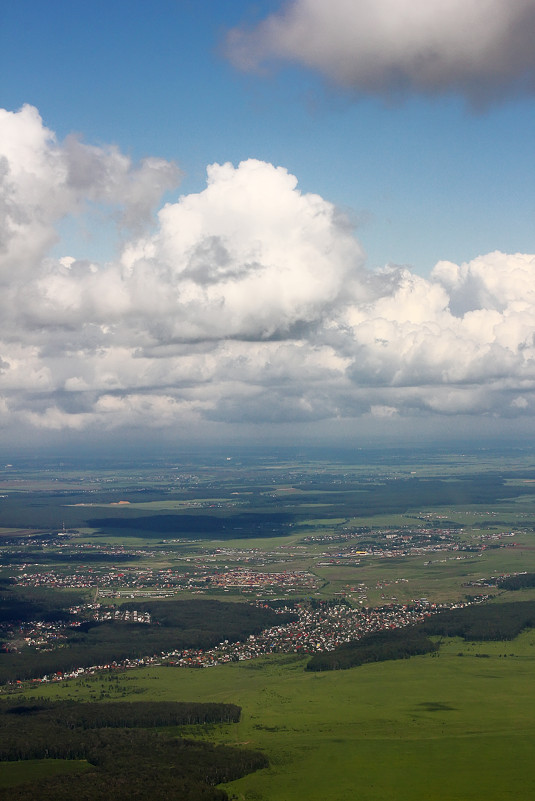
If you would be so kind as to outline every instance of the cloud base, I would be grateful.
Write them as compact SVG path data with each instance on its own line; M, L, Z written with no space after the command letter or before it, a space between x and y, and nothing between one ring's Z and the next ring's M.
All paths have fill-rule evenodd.
M429 95L450 93L462 95L472 106L481 106L516 94L533 93L535 89L535 54L532 44L535 31L535 3L531 0L517 0L509 4L500 0L358 0L291 0L281 11L270 16L253 28L236 28L229 32L226 45L228 58L240 69L255 70L273 61L294 62L319 72L335 85L360 93L391 97L403 96L411 93Z

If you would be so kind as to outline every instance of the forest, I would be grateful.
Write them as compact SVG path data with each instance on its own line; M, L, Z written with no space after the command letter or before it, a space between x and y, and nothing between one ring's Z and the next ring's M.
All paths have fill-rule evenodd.
M211 648L223 640L238 641L278 623L290 619L290 615L277 615L272 609L244 604L201 599L197 600L149 601L124 604L123 609L135 608L140 612L150 611L152 619L151 625L132 622L87 620L77 627L64 629L65 636L61 648L46 651L30 648L0 653L0 683L35 678L59 672L65 673L79 667L106 665L128 659L135 659L174 650ZM73 617L67 611L58 609L52 595L49 608L18 594L10 595L6 592L3 597L5 620L35 620L39 611L40 620L67 620Z
M497 582L497 586L501 589L505 590L514 591L526 588L535 587L535 573L520 573L520 574L499 579Z
M347 669L368 663L407 658L437 650L439 646L431 637L461 637L466 640L484 641L489 640L510 640L517 636L523 629L535 626L535 602L530 601L495 604L470 605L462 608L447 610L432 616L420 623L404 628L371 633L358 640L346 644L332 651L314 655L307 664L306 669L312 671Z
M535 626L535 601L519 601L521 602L493 603L467 606L463 608L448 610L436 615L421 623L418 627L429 636L436 635L444 637L461 637L466 640L473 640L484 641L491 640L498 641L511 640L526 628Z
M407 658L416 655L428 653L437 649L437 645L416 627L411 626L404 629L398 629L376 632L367 635L355 642L347 643L333 651L321 653L313 656L306 666L307 671L318 671L347 669L368 663Z
M40 780L38 790L32 782L0 790L0 799L23 801L36 798L37 791L40 800L70 801L74 798L91 801L165 799L172 801L225 801L227 794L214 786L267 766L267 760L261 753L189 740L155 731L153 727L213 722L233 722L239 718L239 707L225 704L204 704L156 703L84 704L64 702L33 702L29 703L9 703L0 705L0 756L2 760L67 759L87 761L91 769L77 773Z
M59 620L66 621L72 620L73 616L68 609L71 605L84 602L84 597L78 592L71 590L56 591L48 588L37 589L16 587L12 579L0 579L0 623L15 622L25 622L34 620L51 621Z

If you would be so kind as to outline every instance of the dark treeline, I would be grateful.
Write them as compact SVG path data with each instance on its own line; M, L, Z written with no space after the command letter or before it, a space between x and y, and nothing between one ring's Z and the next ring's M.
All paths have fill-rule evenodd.
M347 669L368 663L408 658L415 655L428 653L438 648L423 632L412 626L402 629L397 629L371 633L354 642L348 643L333 651L314 655L305 668L310 671L317 671Z
M526 573L497 580L497 586L502 589L514 591L526 588L535 587L535 573Z
M336 477L330 482L313 477L293 482L294 488L307 491L307 503L325 503L332 504L332 511L325 507L321 515L338 517L342 514L349 516L373 516L378 514L397 513L424 506L429 507L463 504L486 504L518 496L519 492L518 486L506 484L506 478L518 477L515 471L505 473L487 473L483 475L472 475L456 476L454 480L445 480L439 477L417 478L419 477L388 479L364 484L358 480L342 483ZM535 495L535 485L524 485L521 491L523 495ZM334 494L332 490L344 490L339 494ZM356 490L360 494L352 495Z
M143 537L152 538L191 536L198 538L228 538L273 537L285 534L290 523L295 522L295 516L287 513L279 512L246 512L229 516L223 516L219 513L209 514L188 514L184 513L149 515L135 515L121 510L120 516L87 520L86 525L109 534L114 531L119 532L122 537L126 536L139 537L141 532Z
M119 563L139 561L141 557L135 554L123 553L111 553L95 551L81 551L67 552L56 549L52 550L46 550L37 550L11 553L4 551L1 556L1 560L4 565L29 564L66 563L84 564L87 563Z
M138 610L138 612L149 612L154 620L163 626L178 627L186 632L194 629L208 632L211 637L219 637L218 632L224 628L229 634L236 633L236 639L240 639L241 634L257 633L264 628L293 619L288 615L277 615L272 609L240 603L226 602L208 599L194 599L188 600L160 601L156 600L122 603L121 610ZM221 640L220 636L213 644L217 644ZM227 633L224 638L230 639Z
M523 629L535 626L535 601L525 601L496 604L487 604L467 607L445 611L430 618L418 627L430 636L435 635L452 637L456 636L469 640L510 640L517 636Z
M32 648L24 648L19 652L0 653L0 683L37 678L59 672L66 673L80 667L109 665L114 662L151 656L175 650L212 648L225 639L232 641L242 640L291 617L278 615L273 610L244 604L206 600L185 600L181 601L152 601L124 604L122 609L136 609L140 612L151 612L153 623L147 624L117 621L101 622L89 621L74 629L68 629L68 638L61 641L62 647L52 651L38 651Z
M268 765L265 757L257 752L186 740L140 728L119 727L115 711L105 711L108 704L92 705L103 707L95 711L94 718L104 720L104 727L82 728L78 721L84 720L84 712L79 714L72 708L78 706L67 701L62 712L62 701L51 705L28 704L18 706L4 705L0 713L0 753L3 760L54 759L87 760L93 768L83 773L40 780L38 787L31 783L0 790L0 798L12 801L40 800L69 801L74 798L84 801L108 801L111 797L117 801L159 801L225 801L228 797L224 791L214 788L217 783L229 781ZM142 704L136 726L149 724L149 719L160 719L160 709L153 716L150 710L151 704ZM223 720L228 713L227 706L214 704L204 717L214 717L214 707L219 707ZM136 704L130 704L125 720L136 720ZM177 703L176 721L180 721L184 711ZM198 709L195 716L201 720L203 713Z
M437 614L420 623L403 628L372 633L356 641L344 645L333 651L314 655L308 663L306 670L316 671L351 668L367 663L405 658L438 650L438 645L429 637L461 637L467 640L485 641L492 640L500 641L514 639L524 628L535 627L535 601L495 604L486 604L449 610Z
M70 620L72 616L68 611L68 607L77 603L82 603L84 599L78 592L64 592L45 589L22 588L14 586L12 582L5 581L0 584L0 623L12 623L34 621Z
M168 726L179 726L214 723L234 723L239 722L241 711L238 705L221 703L175 702L109 702L103 703L67 701L49 701L42 699L28 702L8 702L0 705L0 718L2 725L0 733L0 760L10 759L16 740L22 737L21 731L29 727L34 733L40 728L52 725L65 726L70 729L119 728L148 728ZM19 751L24 746L18 745Z

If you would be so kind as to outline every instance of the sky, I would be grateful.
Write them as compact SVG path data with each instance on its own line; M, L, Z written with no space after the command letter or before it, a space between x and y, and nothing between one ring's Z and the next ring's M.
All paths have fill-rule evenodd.
M535 50L535 0L267 0L263 1L102 0L13 0L0 7L0 439L9 448L57 444L218 442L345 443L501 438L523 441L532 436L535 405Z

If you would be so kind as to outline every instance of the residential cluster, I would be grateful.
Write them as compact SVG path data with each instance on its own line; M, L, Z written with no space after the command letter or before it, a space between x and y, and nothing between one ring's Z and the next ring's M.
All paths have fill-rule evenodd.
M93 616L96 621L116 621L145 624L151 624L152 620L152 616L148 611L140 612L138 610L101 608L97 605L100 608L97 608Z
M425 601L407 605L393 605L372 609L354 609L345 604L322 604L315 610L306 605L284 606L278 610L281 614L293 611L298 613L298 619L293 622L279 625L266 630L257 635L250 635L247 640L231 643L226 640L213 649L205 650L186 649L181 651L172 651L138 659L125 660L119 664L96 666L55 677L58 681L85 672L90 673L100 669L119 668L128 668L166 663L178 667L212 667L220 664L249 660L271 653L287 653L308 654L332 650L347 642L356 640L367 634L377 631L402 627L418 622L442 609L452 608L452 604L431 604Z
M347 605L327 602L318 604L316 608L307 604L285 605L275 610L281 614L292 612L297 613L297 620L266 629L257 635L251 635L244 641L233 642L225 641L210 650L176 650L107 664L79 667L69 672L60 672L34 679L34 683L66 680L84 675L92 675L100 670L129 669L142 666L170 665L178 667L199 668L212 667L222 664L254 659L268 654L281 653L310 654L333 650L347 642L358 640L365 635L373 632L404 627L418 622L444 609L458 608L468 605L467 603L447 604L435 604L423 599L410 604L393 604L377 608L365 608L355 609ZM131 610L129 619L148 623L141 614ZM107 614L107 610L100 612L99 605L94 605L94 617Z
M119 588L134 591L144 588L179 591L196 591L207 589L216 589L225 590L238 589L245 593L268 588L284 589L286 591L316 591L320 582L312 573L300 571L263 572L240 567L230 570L216 571L215 567L206 565L200 566L195 565L191 571L184 572L169 568L154 570L146 568L89 567L73 572L54 570L28 572L23 565L21 571L15 578L17 584L28 587L67 588L85 589L98 588L100 595L117 595Z
M353 563L357 565L361 556L395 557L406 556L413 556L431 552L455 551L462 550L463 546L459 542L459 529L404 529L395 530L373 530L373 543L370 539L371 533L354 533L346 538L353 540L357 538L362 539L362 543L352 544L333 550L324 551L319 558L323 559L320 565ZM342 541L340 535L335 538L317 538L335 543Z
M321 604L315 609L299 604L294 608L284 607L279 612L297 611L298 617L296 621L267 629L258 635L250 635L246 642L221 642L216 648L202 652L190 650L173 652L165 655L170 664L183 667L209 667L224 663L253 659L270 653L297 653L308 654L333 650L345 643L357 640L367 634L381 630L399 628L416 623L444 608L452 608L452 604L442 605L422 601L407 605L391 605L378 608L355 609L345 604Z
M212 575L208 579L210 586L225 589L236 588L253 590L264 589L268 587L281 588L287 591L306 590L316 590L320 583L316 576L306 571L261 572L241 568Z
M42 651L53 651L62 641L67 639L66 627L80 626L79 620L71 624L60 621L45 622L41 621L18 622L16 625L5 623L0 626L0 630L3 636L4 640L1 650L5 652L18 651L24 647L32 647Z

